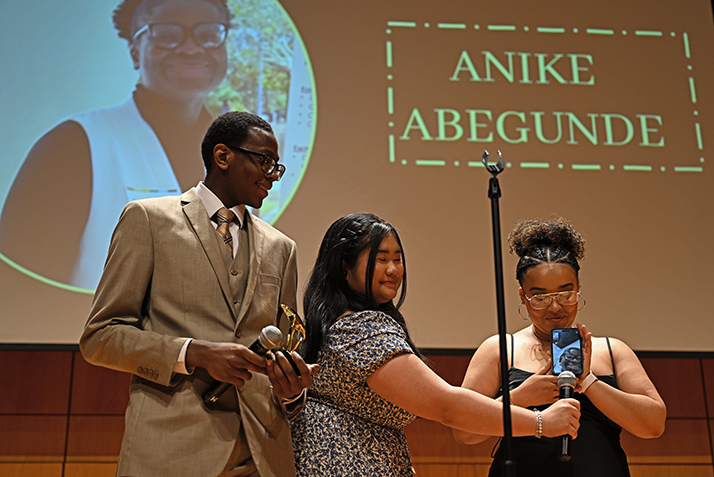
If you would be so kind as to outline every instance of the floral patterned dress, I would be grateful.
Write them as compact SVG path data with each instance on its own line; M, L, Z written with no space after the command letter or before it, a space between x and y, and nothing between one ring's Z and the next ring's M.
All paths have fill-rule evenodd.
M317 361L321 368L309 390L307 404L291 424L298 477L316 476L413 477L412 468L403 428L415 419L414 415L390 403L371 391L367 384L367 377L396 355L413 352L407 341L403 329L389 316L381 312L363 311L338 319L328 331L327 343L320 352Z

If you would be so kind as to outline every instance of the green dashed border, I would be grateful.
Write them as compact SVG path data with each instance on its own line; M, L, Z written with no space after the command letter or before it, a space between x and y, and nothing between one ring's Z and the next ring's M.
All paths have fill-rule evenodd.
M652 172L656 170L665 172L669 169L665 166L655 167L650 165L626 164L621 166L621 171L632 172ZM571 31L575 34L581 33L578 28L568 29L564 27L538 26L534 32L542 34L566 34ZM704 157L699 157L700 166L686 165L670 166L671 170L678 173L704 173ZM600 171L605 169L613 171L618 168L614 165L605 166L598 164L571 164L570 168L575 171ZM387 34L391 34L391 28L403 28L414 29L419 28L418 22L404 21L387 21ZM633 30L634 36L654 38L666 38L667 36L663 31L655 30ZM471 28L467 23L437 23L435 28L445 30L467 30ZM602 36L613 36L618 34L615 30L599 28L585 28L585 35ZM519 29L514 25L504 25L490 24L485 26L486 31L501 32L515 32ZM517 166L523 169L550 169L552 164L544 162L520 162ZM446 160L434 160L417 159L413 162L418 166L444 167L448 165ZM396 163L396 139L394 134L389 134L388 140L389 162ZM703 142L700 123L695 121L693 126L698 150L702 151L704 147ZM394 92L392 87L387 87L387 111L391 118L394 113ZM687 60L691 60L691 52L688 32L683 32L681 36L683 44L684 55ZM386 66L390 72L393 65L393 49L392 42L388 40L386 44ZM693 76L688 76L688 85L692 104L697 105L696 85ZM482 163L469 161L467 167L484 167ZM554 166L559 169L566 169L561 162ZM629 30L623 30L618 33L627 37ZM480 30L482 25L474 24L472 29ZM424 23L423 28L431 28L431 23ZM405 158L399 162L403 165L409 164ZM530 32L530 26L524 26L523 31ZM674 32L669 32L672 39L678 35ZM454 161L453 166L460 166L460 161ZM693 113L697 117L700 113L694 108ZM506 163L507 168L513 167L513 163ZM395 122L389 121L389 127L393 127ZM392 74L388 74L387 80L393 79ZM690 72L692 67L688 65Z

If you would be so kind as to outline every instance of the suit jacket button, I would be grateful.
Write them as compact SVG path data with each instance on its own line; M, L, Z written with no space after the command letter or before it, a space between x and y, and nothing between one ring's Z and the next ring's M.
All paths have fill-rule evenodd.
M234 305L238 304L238 300L236 299L234 299L233 303Z
M232 275L234 276L238 275L239 272L235 269L232 269L231 272Z
M235 336L238 338L242 337L240 336L242 335L240 330L238 330L237 332L236 330Z

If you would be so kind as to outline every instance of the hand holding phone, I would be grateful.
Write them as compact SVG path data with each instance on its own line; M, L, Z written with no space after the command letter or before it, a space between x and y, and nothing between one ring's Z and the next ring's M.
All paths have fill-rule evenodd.
M582 340L578 328L560 328L551 330L551 346L552 370L554 375L558 375L563 371L569 371L578 376L582 375L583 367Z

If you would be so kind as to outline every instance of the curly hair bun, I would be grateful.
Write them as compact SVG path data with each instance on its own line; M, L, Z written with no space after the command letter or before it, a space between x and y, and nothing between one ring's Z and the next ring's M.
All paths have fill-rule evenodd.
M559 248L567 250L576 260L580 260L584 257L585 249L585 240L563 217L554 216L549 220L519 220L513 230L508 236L509 248L510 253L514 253L521 258L537 249L552 249Z

